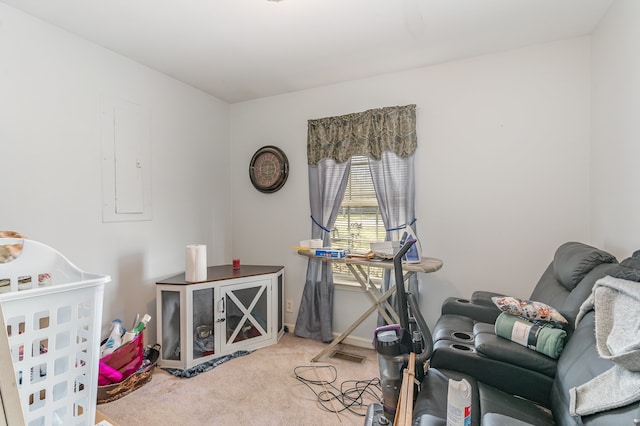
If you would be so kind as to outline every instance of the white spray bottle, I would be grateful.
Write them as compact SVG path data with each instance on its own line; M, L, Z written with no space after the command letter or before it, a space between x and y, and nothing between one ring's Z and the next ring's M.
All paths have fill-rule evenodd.
M447 405L447 426L470 426L471 422L471 384L465 379L461 379L459 382L449 378Z
M124 331L121 319L114 319L112 322L112 327L110 335L105 343L102 348L101 356L103 357L112 353L122 344L122 336Z

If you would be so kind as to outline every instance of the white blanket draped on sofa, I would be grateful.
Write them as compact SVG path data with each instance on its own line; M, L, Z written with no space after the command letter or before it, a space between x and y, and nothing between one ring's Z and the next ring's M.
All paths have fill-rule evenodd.
M585 384L570 389L570 411L572 416L590 414L627 405L640 399L640 283L607 276L597 281L589 298L584 302L576 319L576 324L590 309L595 309L595 332L597 349L601 357L612 361L616 365Z

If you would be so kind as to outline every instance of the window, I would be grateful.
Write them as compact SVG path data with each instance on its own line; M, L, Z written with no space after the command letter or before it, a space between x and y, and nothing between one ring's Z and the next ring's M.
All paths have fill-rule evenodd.
M385 240L386 232L378 204L369 167L368 157L363 156L353 156L351 160L351 167L345 194L337 217L334 226L331 230L331 247L347 249L354 253L364 253L370 250L370 243ZM352 278L345 264L333 263L333 273L344 274L344 278ZM373 267L372 276L377 277L382 277L382 269Z

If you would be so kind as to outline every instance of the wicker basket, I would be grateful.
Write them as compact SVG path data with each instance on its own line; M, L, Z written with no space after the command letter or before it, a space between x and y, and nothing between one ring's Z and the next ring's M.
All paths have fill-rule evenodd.
M121 398L127 395L145 384L151 380L153 370L155 364L147 366L143 371L137 372L120 382L109 385L98 387L97 399L97 403L100 404L111 402Z
M156 364L155 360L150 364L141 369L140 368L143 363L144 358L143 331L130 342L119 348L111 354L104 357L99 361L123 374L124 378L119 382L98 386L97 399L97 403L100 404L114 401L127 395L137 389L151 380L153 369Z

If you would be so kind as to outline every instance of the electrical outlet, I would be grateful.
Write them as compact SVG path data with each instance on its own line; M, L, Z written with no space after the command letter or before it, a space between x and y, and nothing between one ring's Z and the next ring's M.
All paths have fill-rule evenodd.
M291 313L293 312L293 301L290 299L286 299L286 306L285 308L286 312Z

